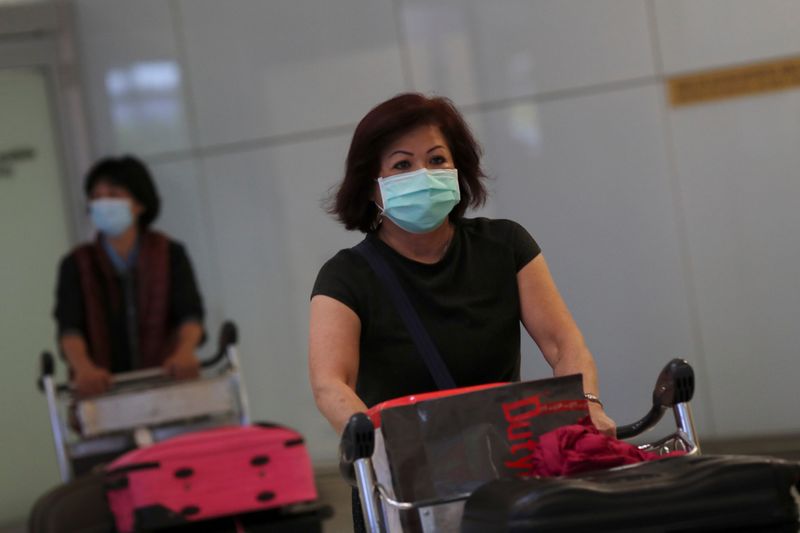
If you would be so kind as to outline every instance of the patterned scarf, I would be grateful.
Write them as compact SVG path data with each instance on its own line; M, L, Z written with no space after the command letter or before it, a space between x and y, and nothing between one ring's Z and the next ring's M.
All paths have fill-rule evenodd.
M139 252L133 272L136 282L136 307L139 331L128 334L138 334L139 358L142 368L158 366L169 356L174 345L173 332L168 329L170 281L169 239L164 235L154 231L145 231L139 238ZM99 366L110 369L111 365L109 318L112 314L121 312L124 302L114 268L98 236L97 241L80 246L74 253L78 266L84 303L90 357Z

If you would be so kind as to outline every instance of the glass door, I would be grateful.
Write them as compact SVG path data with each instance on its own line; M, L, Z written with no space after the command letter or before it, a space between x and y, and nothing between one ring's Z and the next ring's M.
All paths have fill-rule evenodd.
M69 218L65 206L65 182L47 75L45 68L0 68L0 365L0 432L0 479L0 525L23 522L34 500L59 480L44 398L35 388L39 355L42 349L54 349L54 325L51 317L57 266L60 257L70 246Z

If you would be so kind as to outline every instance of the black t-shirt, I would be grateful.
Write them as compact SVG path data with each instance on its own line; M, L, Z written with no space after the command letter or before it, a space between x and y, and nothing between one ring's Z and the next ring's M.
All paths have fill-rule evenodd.
M401 256L373 234L367 236L378 248L394 271L459 387L519 379L520 357L520 306L516 274L541 252L539 246L523 227L511 220L463 219L456 223L454 236L443 258L431 266ZM340 251L324 265L318 275L312 294L329 296L345 304L357 314L361 322L360 358L356 392L368 406L397 397L436 390L436 386L391 299L365 259L351 249Z
M194 320L202 323L204 315L203 303L189 258L184 248L180 243L169 240L170 287L169 302L169 326L172 331L186 321ZM71 332L79 333L88 340L87 325L78 264L73 254L69 254L62 259L59 269L56 292L56 302L53 315L56 320L58 336ZM111 356L112 372L123 372L133 369L129 335L125 313L127 305L122 305L117 312L108 311L107 318ZM117 274L120 294L126 297L122 278Z

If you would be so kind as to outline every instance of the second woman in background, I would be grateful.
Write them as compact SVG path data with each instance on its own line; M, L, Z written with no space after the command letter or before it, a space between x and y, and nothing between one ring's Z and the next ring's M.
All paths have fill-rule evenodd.
M62 260L59 271L54 315L57 321L59 346L69 365L77 392L82 395L97 394L109 389L112 373L161 366L176 379L198 376L199 362L194 352L203 337L203 305L191 265L183 246L149 227L159 214L160 201L152 178L146 166L136 158L127 157L102 159L92 167L86 176L84 188L89 205L89 215L98 232L95 240L77 247Z

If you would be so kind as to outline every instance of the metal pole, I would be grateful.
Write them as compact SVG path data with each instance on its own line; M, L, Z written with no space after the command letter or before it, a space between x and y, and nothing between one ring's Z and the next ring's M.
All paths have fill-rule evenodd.
M675 417L676 423L681 430L685 433L690 441L696 448L698 454L701 453L700 446L696 431L690 406L687 401L675 405L673 409Z
M382 523L380 505L376 492L375 481L370 458L363 458L355 461L354 466L359 492L365 524L369 533L383 533L385 530Z
M241 411L240 418L241 425L246 425L250 424L250 419L249 404L239 361L237 349L234 344L227 347L227 355L234 377L238 391L239 401Z
M68 482L71 478L71 468L66 453L65 446L64 433L61 426L57 408L55 387L52 375L44 375L42 379L44 389L47 401L49 415L57 458L61 478L63 482Z

